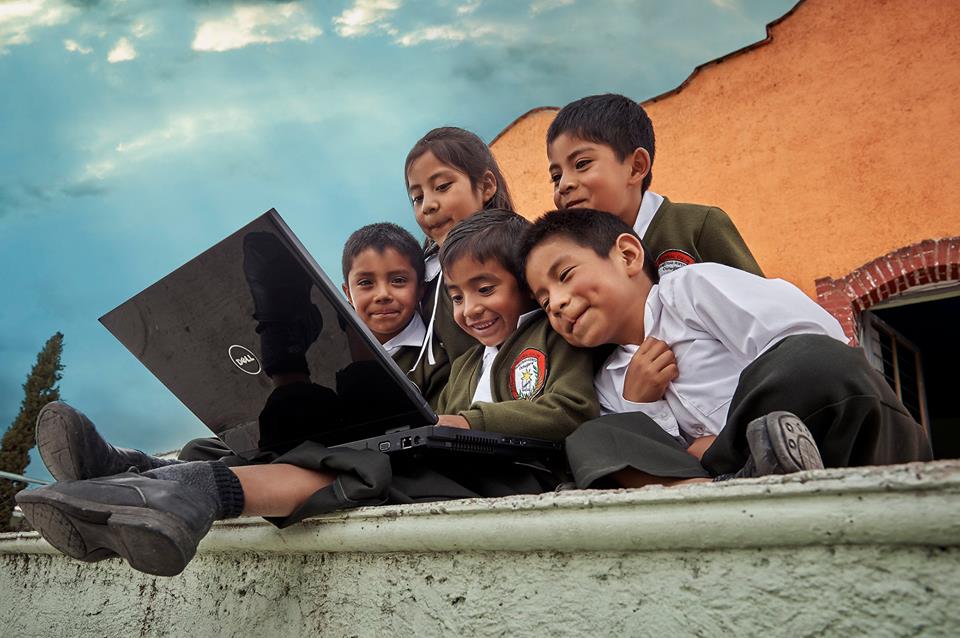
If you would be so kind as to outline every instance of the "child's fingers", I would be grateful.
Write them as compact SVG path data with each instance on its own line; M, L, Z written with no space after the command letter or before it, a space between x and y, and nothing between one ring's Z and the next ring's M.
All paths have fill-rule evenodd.
M675 357L672 351L668 348L660 353L652 360L651 365L654 369L659 371L664 369L668 366L675 363Z
M664 351L669 349L666 343L655 338L648 337L645 338L637 352L638 356L640 354L647 356L651 360L657 357Z
M671 363L662 369L661 374L661 381L664 383L668 383L676 379L679 375L679 369L675 363Z

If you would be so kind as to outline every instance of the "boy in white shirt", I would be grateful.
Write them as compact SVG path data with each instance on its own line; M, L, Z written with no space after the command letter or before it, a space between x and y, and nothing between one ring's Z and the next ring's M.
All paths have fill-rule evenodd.
M608 415L585 424L567 439L567 453L579 487L590 487L605 479L629 487L791 472L822 467L894 463L932 458L928 439L879 374L870 368L860 349L850 348L838 322L796 288L783 280L769 280L718 264L695 264L667 274L659 282L636 231L613 215L588 209L548 212L525 233L522 250L527 283L555 329L572 345L583 347L618 344L594 379L603 411Z

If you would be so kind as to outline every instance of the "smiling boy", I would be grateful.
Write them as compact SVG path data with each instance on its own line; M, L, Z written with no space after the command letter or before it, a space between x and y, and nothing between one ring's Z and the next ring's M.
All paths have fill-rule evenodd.
M520 235L529 223L517 214L508 211L492 210L479 213L453 227L441 248L440 257L447 291L453 304L454 321L480 343L453 362L448 383L439 400L440 424L460 427L561 440L583 422L596 416L598 408L592 382L592 356L590 351L572 347L553 331L542 311L537 308L522 282L517 251Z
M614 214L631 227L643 240L660 275L691 263L716 262L762 276L762 271L733 223L723 210L715 207L673 202L650 190L655 152L655 138L652 122L642 106L622 95L606 94L585 97L567 105L560 110L547 132L547 151L550 177L554 187L554 203L558 209L589 208Z
M719 264L695 264L666 274L657 282L635 230L613 215L589 209L548 212L525 233L521 250L527 283L557 332L574 346L618 345L594 379L602 407L611 414L584 424L567 441L567 454L579 486L585 488L605 479L627 486L793 472L823 466L834 467L905 462L932 458L926 435L859 350L849 347L837 321L794 286L782 280L770 280ZM664 376L653 395L639 396L650 386L634 387L629 378L628 364L648 336L662 341L675 353L679 374Z
M374 223L355 231L345 243L342 257L343 291L361 319L400 367L417 386L430 405L434 406L446 382L450 364L444 351L438 351L434 364L418 356L426 335L426 328L419 312L419 305L424 293L425 284L424 279L425 268L421 249L412 235L404 229L392 223Z

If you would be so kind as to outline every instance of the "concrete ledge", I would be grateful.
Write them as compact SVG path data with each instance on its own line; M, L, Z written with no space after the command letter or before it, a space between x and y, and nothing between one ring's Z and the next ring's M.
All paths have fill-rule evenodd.
M732 483L622 491L582 491L536 496L369 508L315 518L282 531L254 518L217 525L206 538L197 557L180 577L165 579L138 574L116 559L86 565L59 555L34 533L0 535L0 633L18 636L132 635L261 636L581 635L960 636L960 461L889 467L836 470Z
M248 551L290 553L325 552L444 552L474 550L507 551L581 551L734 548L869 544L954 545L960 537L960 461L882 467L849 468L716 484L701 484L672 488L602 491L588 490L495 499L475 499L428 504L366 508L314 518L282 531L258 518L218 523L201 545L200 553ZM35 533L0 534L0 552L57 553Z

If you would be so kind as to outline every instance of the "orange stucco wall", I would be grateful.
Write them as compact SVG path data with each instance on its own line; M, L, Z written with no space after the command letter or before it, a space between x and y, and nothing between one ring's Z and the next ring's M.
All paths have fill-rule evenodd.
M730 214L768 275L787 278L815 297L815 278L839 277L887 252L926 239L960 235L960 31L960 2L949 0L807 0L770 29L771 41L705 66L675 92L644 103L655 125L657 150L652 188L672 199L719 205ZM547 175L543 136L556 110L538 109L514 122L492 144L514 194L519 212L533 217L552 207L552 194Z

